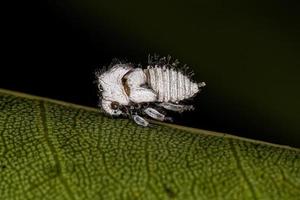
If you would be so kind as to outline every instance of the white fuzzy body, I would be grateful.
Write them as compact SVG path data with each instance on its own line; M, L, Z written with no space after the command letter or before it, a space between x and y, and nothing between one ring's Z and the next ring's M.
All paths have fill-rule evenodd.
M178 71L172 68L165 67L165 66L161 67L155 66L148 66L144 71L147 77L147 82L149 86L157 95L157 102L170 102L177 103L182 100L191 98L197 93L199 92L199 84L191 81L191 79L180 71Z
M103 87L102 98L103 99L107 101L115 101L123 105L128 105L130 101L129 97L125 94L124 88L122 84L122 77L132 69L131 67L125 64L118 64L113 67L108 71L102 74L98 77L99 86Z
M114 64L109 70L97 75L98 86L101 92L101 106L106 113L117 116L122 114L131 115L133 114L133 118L139 125L147 126L148 122L141 117L137 115L134 105L139 104L155 102L161 102L157 105L166 109L178 112L182 112L186 110L191 110L193 106L181 105L178 103L183 100L188 99L196 95L200 91L200 87L206 86L204 82L200 83L196 83L191 80L189 76L185 75L182 71L176 69L169 65L150 65L146 68L148 69L136 68L129 64ZM163 121L169 119L153 108L143 108L144 113L153 118Z

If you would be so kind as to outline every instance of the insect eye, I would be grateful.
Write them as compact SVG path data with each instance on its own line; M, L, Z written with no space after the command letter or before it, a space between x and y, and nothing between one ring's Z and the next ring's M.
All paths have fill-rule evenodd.
M117 110L119 107L119 103L114 101L114 102L111 103L111 107L113 110Z

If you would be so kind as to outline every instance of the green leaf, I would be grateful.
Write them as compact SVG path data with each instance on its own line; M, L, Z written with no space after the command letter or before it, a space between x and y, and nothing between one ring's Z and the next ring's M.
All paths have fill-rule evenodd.
M58 199L85 199L225 199L298 199L300 195L300 153L299 149L240 138L224 134L160 123L150 128L143 128L126 119L113 119L102 114L98 109L90 108L4 90L0 90L0 199Z

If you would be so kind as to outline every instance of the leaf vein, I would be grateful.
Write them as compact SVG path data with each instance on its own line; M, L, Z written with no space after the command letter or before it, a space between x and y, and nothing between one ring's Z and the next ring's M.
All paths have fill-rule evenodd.
M39 104L40 109L41 119L45 140L49 148L54 160L55 164L57 168L59 181L61 182L67 193L70 199L74 200L76 199L72 192L70 187L62 174L62 165L60 161L56 150L54 146L51 141L49 134L49 131L47 123L47 118L46 114L47 110L45 103L46 102L40 101Z
M248 186L253 197L253 199L258 199L253 186L250 181L246 174L246 173L243 168L241 161L238 154L238 149L236 149L235 145L234 145L232 140L229 140L229 142L230 148L236 161L237 167L246 183Z

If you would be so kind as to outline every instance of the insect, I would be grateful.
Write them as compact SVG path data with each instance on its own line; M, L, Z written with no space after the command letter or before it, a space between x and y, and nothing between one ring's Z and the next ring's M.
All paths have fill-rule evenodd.
M148 56L148 64L146 68L142 68L139 64L136 68L132 63L123 63L119 61L114 61L107 70L101 70L96 73L97 84L99 89L100 107L108 114L112 116L118 116L123 115L131 118L139 125L148 127L149 123L144 117L145 116L161 121L172 121L172 118L166 116L165 110L169 110L177 112L181 112L195 109L192 105L185 105L181 102L191 98L201 91L201 88L205 86L204 82L197 83L191 80L191 73L186 72L187 68L185 65L181 70L178 66L179 64L178 60L172 61L171 56L163 57L155 56Z

